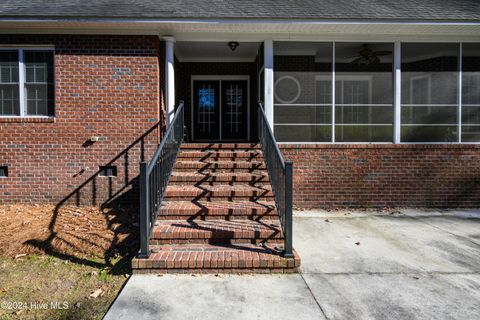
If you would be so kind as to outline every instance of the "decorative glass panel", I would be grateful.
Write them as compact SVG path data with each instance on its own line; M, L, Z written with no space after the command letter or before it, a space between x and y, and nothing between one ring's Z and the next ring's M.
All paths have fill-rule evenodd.
M49 51L25 51L25 56L24 60L25 64L25 87L26 107L27 115L41 115L52 116L54 113L54 87L53 80L54 76L53 59L53 52Z
M480 43L464 43L462 46L463 57L462 58L462 108L462 142L480 142Z
M393 138L393 53L394 47L392 43L336 43L335 49L336 54L335 63L335 141L340 142L392 142Z
M197 119L199 126L201 132L205 132L209 133L213 130L215 123L216 102L216 98L215 88L210 85L203 85L198 91L198 119Z
M403 43L401 50L401 60L402 80L401 89L402 93L401 102L401 142L453 142L458 141L458 62L459 44L449 43Z
M18 51L6 51L0 50L0 115L6 116L11 115L20 115L19 86L19 70Z
M244 94L242 86L237 84L232 84L227 87L225 94L226 96L225 115L226 119L223 120L231 133L237 133L241 130L240 126L243 125L242 116L244 109L243 93Z
M274 119L275 125L274 130L276 138L279 142L329 142L332 138L332 99L331 95L332 67L332 43L294 42L274 42Z

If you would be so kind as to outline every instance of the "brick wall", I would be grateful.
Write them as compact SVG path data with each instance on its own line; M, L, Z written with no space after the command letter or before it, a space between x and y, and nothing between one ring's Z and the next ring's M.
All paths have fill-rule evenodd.
M0 44L55 45L55 101L56 117L52 119L0 119L0 164L9 164L9 178L0 179L0 203L20 202L51 202L59 204L66 202L102 205L118 200L136 201L138 165L142 157L149 159L158 142L161 128L159 124L162 96L159 67L159 49L161 45L156 36L49 35L0 35ZM98 167L107 164L117 165L119 175L114 178L98 177ZM87 141L90 136L100 136L100 141L92 143Z
M294 161L294 206L299 207L332 207L355 206L361 207L404 206L429 207L480 207L480 146L474 145L434 145L282 145L281 149L286 158Z

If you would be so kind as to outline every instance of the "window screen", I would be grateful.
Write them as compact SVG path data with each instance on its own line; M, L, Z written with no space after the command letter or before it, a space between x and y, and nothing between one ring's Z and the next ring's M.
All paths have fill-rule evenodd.
M401 50L401 60L402 81L401 90L402 94L401 101L401 142L458 142L458 62L459 44L451 43L403 43Z
M20 115L19 86L19 70L18 51L4 51L0 50L0 115L6 116L13 115Z
M25 88L26 110L27 115L41 115L54 116L54 84L53 56L53 52L49 51L25 51L24 61L25 65Z

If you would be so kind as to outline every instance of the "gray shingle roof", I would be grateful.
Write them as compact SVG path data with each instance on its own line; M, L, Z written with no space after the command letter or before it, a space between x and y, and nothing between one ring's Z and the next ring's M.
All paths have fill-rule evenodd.
M200 18L253 19L359 19L432 20L480 20L480 0L115 0L1 0L0 5L0 17L67 17L124 18Z

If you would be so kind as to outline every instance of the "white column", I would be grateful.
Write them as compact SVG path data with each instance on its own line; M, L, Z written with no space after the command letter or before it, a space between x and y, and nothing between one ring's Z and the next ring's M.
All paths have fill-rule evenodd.
M463 71L463 63L462 59L463 53L463 43L459 43L458 71L459 69L458 76L458 91L457 89L458 98L457 96L458 102L458 112L457 116L458 122L457 131L458 133L457 142L460 143L462 142L462 101Z
M265 99L264 103L265 111L266 116L272 130L272 132L274 128L273 124L274 114L274 87L273 64L273 40L265 40L264 43L264 91L265 89L264 95Z
M394 132L393 137L394 135L394 143L401 143L401 44L398 40L394 45L394 121L393 126Z
M163 39L165 42L165 92L166 96L167 128L173 120L175 109L174 111L175 103L175 88L174 65L174 38L170 36L164 36Z

